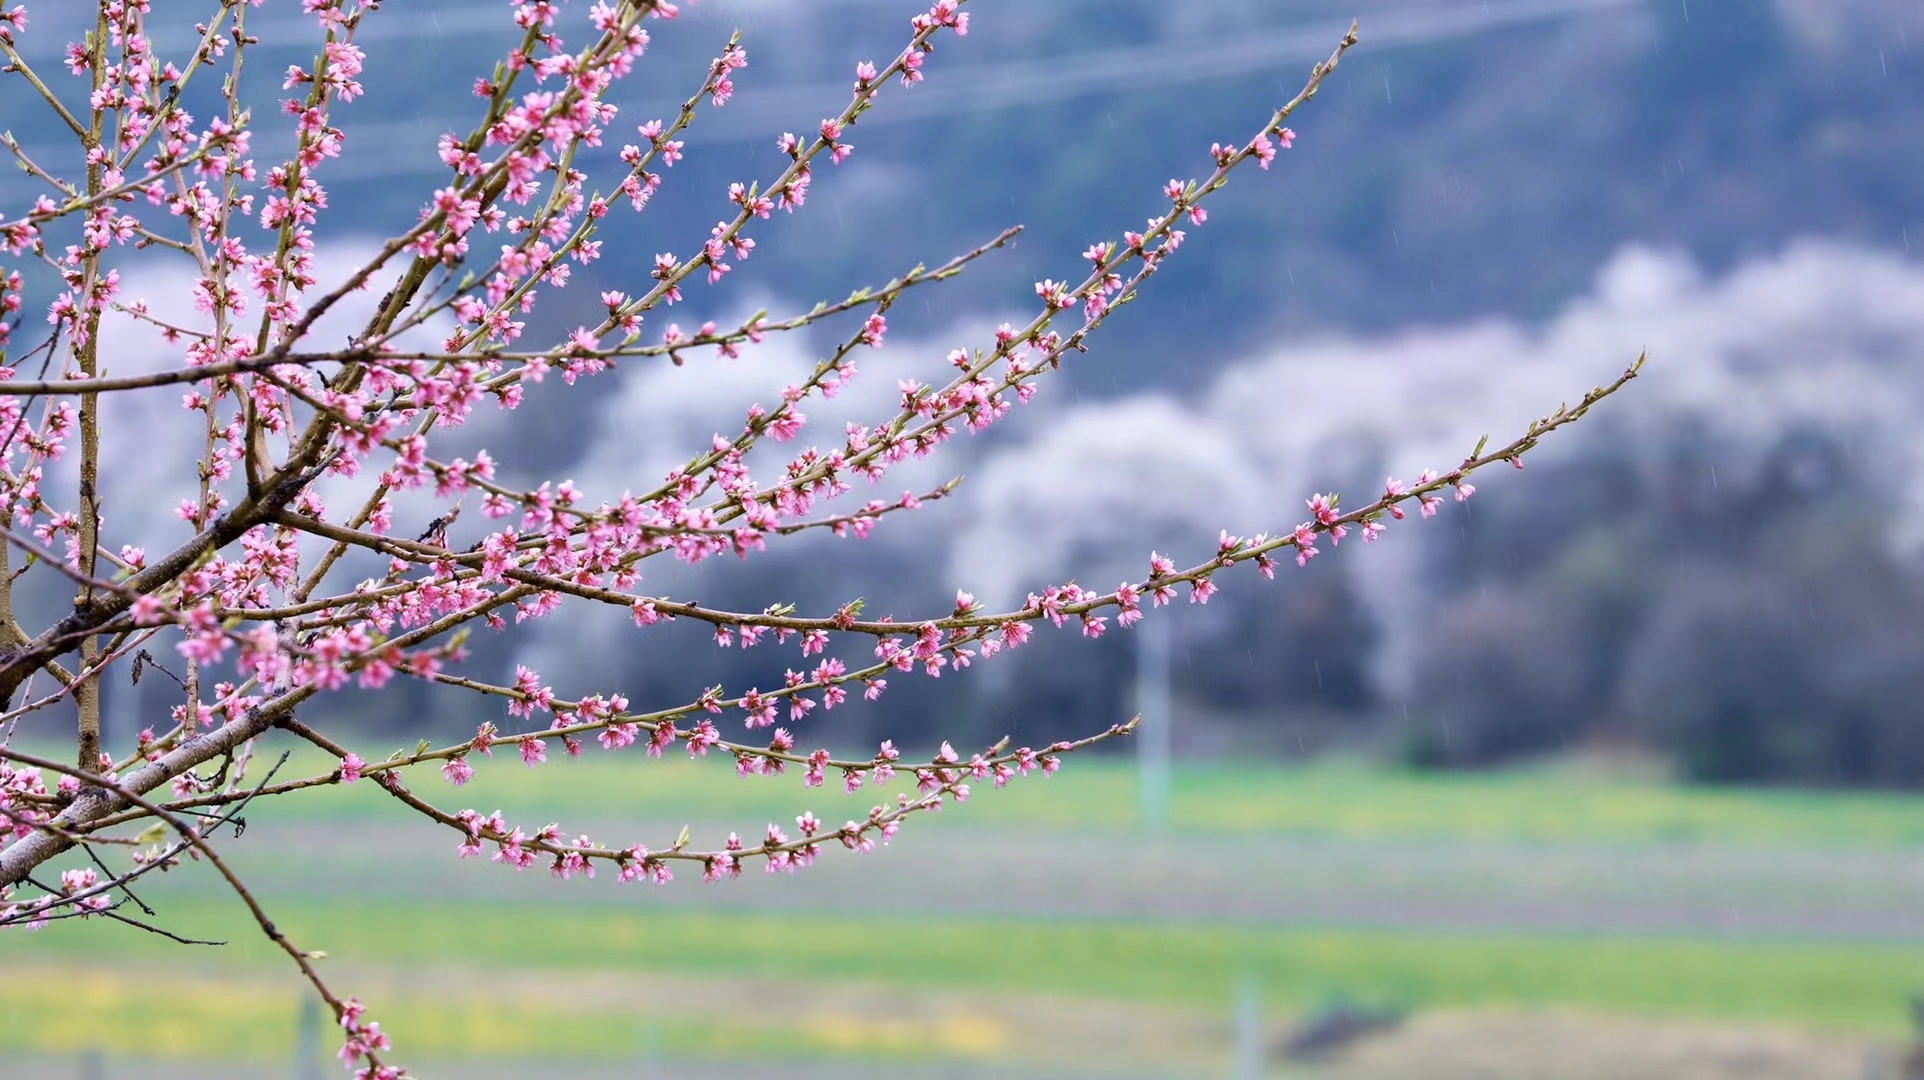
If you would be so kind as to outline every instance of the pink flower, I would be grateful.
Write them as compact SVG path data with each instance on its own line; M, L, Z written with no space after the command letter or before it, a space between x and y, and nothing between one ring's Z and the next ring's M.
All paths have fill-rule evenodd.
M132 616L136 625L143 626L151 626L160 623L165 617L166 609L162 601L155 595L148 593L137 597L132 606Z
M351 784L362 778L366 762L353 752L349 752L342 759L339 768L341 782L345 784Z
M474 770L464 756L452 758L445 762L442 768L443 778L455 786L464 785L474 774Z
M525 764L532 768L546 761L546 748L545 741L537 738L525 737L519 740L519 749L521 758Z
M1401 500L1406 490L1402 484L1393 477L1386 478L1383 499L1388 500ZM1391 501L1388 507L1388 511L1394 519L1400 520L1404 519L1404 511L1395 501Z
M1299 567L1306 566L1307 562L1320 553L1314 543L1316 536L1313 526L1306 523L1297 527L1292 538L1297 551L1296 560Z

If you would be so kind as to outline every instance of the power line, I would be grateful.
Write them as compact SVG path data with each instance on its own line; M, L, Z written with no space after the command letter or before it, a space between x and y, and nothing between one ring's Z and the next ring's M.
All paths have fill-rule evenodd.
M937 71L912 93L896 94L862 118L861 128L1041 105L1105 92L1130 93L1232 78L1293 61L1321 59L1349 24L1345 21L1309 24L1252 39L1242 34L1195 42L1123 47L1007 63L971 65ZM1371 15L1365 28L1365 43L1372 52L1426 45L1496 30L1647 5L1651 0L1477 0L1440 11L1429 5ZM851 83L841 80L764 87L744 86L724 109L708 111L683 137L692 146L771 140L783 130L812 131L815 114L846 100ZM471 117L422 117L355 122L343 158L324 170L333 182L446 173L430 147L441 131L468 131ZM401 36L430 25L465 34L481 34L472 20L436 20L433 12L417 12L389 32ZM257 134L257 159L269 159L280 133L263 127ZM614 145L586 157L612 157ZM797 103L822 102L812 114Z

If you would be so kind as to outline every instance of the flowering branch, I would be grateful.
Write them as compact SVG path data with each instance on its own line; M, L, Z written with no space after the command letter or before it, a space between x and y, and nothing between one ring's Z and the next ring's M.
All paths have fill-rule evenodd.
M357 1049L351 1060L365 1060L372 1076L391 1072L376 1055L388 1045L377 1023L361 1021L362 1008L357 1000L337 997L312 964L326 954L301 950L273 922L251 892L200 831L171 810L126 789L106 777L91 774L58 762L0 746L0 759L67 776L88 788L108 790L163 822L181 839L175 850L190 848L196 856L207 861L246 907L263 934L292 960L349 1034L349 1044ZM97 912L104 910L104 890L82 886L92 874L78 875L63 875L67 902ZM16 914L12 908L0 909L0 926ZM124 890L124 879L116 883Z
M755 251L758 223L803 210L820 166L850 160L853 133L890 84L917 85L938 36L968 34L963 0L933 0L889 62L857 64L846 106L776 143L773 176L718 191L730 207L690 255L663 251L632 264L634 287L603 290L587 325L530 346L530 316L604 255L598 233L611 213L645 214L707 104L725 108L750 60L741 34L730 37L669 121L645 120L599 182L588 165L622 112L609 95L651 46L643 22L679 12L662 0L600 0L587 8L580 49L563 45L563 9L541 0L514 5L520 42L475 83L479 120L435 145L448 178L420 199L418 217L338 281L322 282L314 251L328 229L330 163L348 148L365 56L354 40L378 0L307 0L318 29L316 60L281 77L293 151L264 170L250 156L256 122L241 93L251 2L216 0L183 68L152 55L145 4L98 0L94 30L64 54L87 99L80 109L19 55L25 9L0 10L0 53L78 142L72 161L7 148L50 194L0 219L0 252L57 274L45 341L9 360L9 322L0 327L0 620L0 927L119 914L130 881L183 856L209 861L333 1008L358 1076L391 1080L380 1027L327 989L205 839L251 800L367 781L459 838L457 852L570 877L614 865L618 880L666 882L678 862L718 881L759 859L769 872L806 868L829 840L866 852L913 816L1034 772L1053 774L1065 755L1134 731L1135 721L1038 749L997 744L965 757L949 745L911 762L888 740L868 756L804 748L795 733L816 711L884 696L890 679L958 672L1025 644L1041 622L1094 636L1131 626L1186 587L1191 602L1208 602L1220 572L1247 562L1269 577L1286 551L1300 565L1355 532L1372 541L1393 521L1471 496L1476 471L1521 457L1625 385L1638 368L1528 426L1523 435L1345 511L1334 494L1308 498L1308 520L1248 539L1227 535L1188 570L1151 551L1148 573L1105 592L1055 584L998 613L961 591L952 608L910 618L864 612L861 599L812 615L783 604L732 612L641 590L648 559L750 558L801 532L857 537L957 490L957 483L859 503L850 493L1023 405L1209 218L1205 202L1247 162L1266 170L1297 137L1284 123L1316 93L1357 39L1354 27L1246 140L1213 146L1203 180L1170 180L1145 227L1089 246L1085 273L1036 282L1028 320L946 356L953 373L935 385L901 377L890 407L798 452L780 449L814 431L808 412L859 378L857 357L886 347L891 307L907 290L948 280L1016 238L1014 227L970 251L784 319L644 331L647 319L698 287L718 288ZM640 492L589 495L568 482L515 486L488 451L450 457L443 434L482 408L517 409L530 382L582 383L629 359L737 356L768 338L848 319L839 339L807 373ZM752 842L614 846L440 804L407 782L413 768L460 789L499 746L537 768L555 743L572 758L587 744L728 760L743 777L799 776L805 787L885 788L900 774L915 783L836 829L808 813ZM465 644L472 627L545 618L577 600L621 608L640 629L676 619L704 625L718 648L797 648L798 662L773 688L712 685L682 700L637 708L615 692L564 697L525 666L506 681L473 669ZM102 395L177 394L199 432L175 534L122 535L101 510L99 487L149 448L102 427ZM368 762L303 706L350 685L373 690L412 678L490 703L471 737ZM124 664L136 679L164 636L184 664L170 721L123 748L102 745L99 685ZM254 740L278 728L317 746L334 764L314 776L242 782ZM142 322L166 341L164 368L110 375L99 361L103 320ZM13 581L30 571L73 592L72 608L30 634L15 612ZM121 270L165 261L178 273L191 314L121 297ZM339 349L314 343L318 322L378 281L388 285ZM198 123L180 103L191 76L220 60L228 67L213 116ZM13 732L50 733L72 724L74 764L11 749ZM26 278L0 266L0 317L25 304ZM39 869L75 850L93 863L48 879ZM717 726L734 716L754 735L734 742ZM120 849L139 855L125 872L105 870Z

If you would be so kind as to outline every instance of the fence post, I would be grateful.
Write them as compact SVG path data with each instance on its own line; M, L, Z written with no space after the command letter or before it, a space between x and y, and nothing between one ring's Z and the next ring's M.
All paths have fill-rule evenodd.
M310 994L303 994L300 999L297 1021L297 1034L293 1075L298 1080L321 1080L320 1061L320 1004L317 998Z
M662 1080L667 1075L661 1066L659 1060L659 1032L652 1023L647 1023L642 1026L640 1033L641 1050L639 1075L642 1080Z
M1246 977L1239 982L1236 993L1234 1035L1237 1080L1261 1080L1266 1070L1266 1050L1263 1037L1260 992L1254 979Z

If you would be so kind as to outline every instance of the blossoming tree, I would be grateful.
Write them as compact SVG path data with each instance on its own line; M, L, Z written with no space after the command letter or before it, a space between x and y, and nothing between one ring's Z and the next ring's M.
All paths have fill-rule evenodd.
M793 454L777 448L811 434L806 408L856 378L855 353L883 347L892 303L965 270L1015 234L789 318L648 333L644 320L692 287L714 287L753 252L764 221L803 209L819 166L844 164L861 117L925 79L932 41L970 28L962 0L939 0L909 21L899 54L856 66L842 112L772 147L769 177L728 186L728 213L698 250L634 268L630 287L599 294L599 320L549 344L524 340L525 315L599 258L609 216L644 214L704 106L726 106L749 54L732 38L670 120L625 121L617 87L652 43L645 22L678 14L665 0L514 4L520 43L473 84L479 119L437 143L446 177L421 195L419 219L342 278L321 278L315 248L328 231L328 166L347 146L364 57L355 34L380 14L380 0L302 0L319 46L314 64L284 71L280 117L256 122L242 88L255 0L213 0L190 53L166 58L150 46L148 0L98 0L91 32L35 63L27 9L0 10L9 110L43 107L70 133L72 152L53 159L4 142L38 191L28 206L0 206L0 332L0 701L0 929L95 917L143 924L126 888L143 874L190 859L206 863L323 998L344 1030L343 1060L362 1077L401 1077L379 1025L325 982L308 950L284 936L212 842L248 802L366 781L457 837L460 856L664 884L685 868L708 880L806 866L828 847L867 851L913 815L1058 765L1065 754L1132 730L1123 722L1078 741L904 758L890 742L873 754L839 755L798 742L809 712L884 694L890 680L965 668L1022 645L1039 623L1095 636L1128 628L1177 596L1206 603L1221 576L1243 567L1267 577L1353 535L1373 541L1390 522L1472 494L1471 473L1520 456L1632 378L1636 370L1529 425L1518 438L1343 509L1334 495L1309 497L1307 519L1262 536L1224 536L1188 566L1152 551L1143 575L1104 592L1060 584L999 612L960 592L952 609L930 612L723 610L649 595L639 584L646 560L748 556L807 530L859 537L930 496L861 500L898 465L997 422L1079 351L1206 220L1205 201L1244 165L1266 170L1296 136L1285 124L1357 41L1353 28L1291 97L1238 142L1211 144L1202 180L1169 180L1145 226L1087 247L1084 269L1035 283L1033 316L947 355L955 373L939 386L903 379L896 408ZM447 457L436 437L480 409L514 410L529 380L585 381L619 365L656 363L843 321L849 328L810 374L669 472L621 493L506 486L488 453ZM501 748L531 767L587 747L720 757L744 776L786 776L856 794L905 781L839 826L814 817L712 850L524 830L505 813L457 809L460 787ZM641 629L670 619L706 624L719 646L794 650L785 684L772 690L716 686L690 700L642 703L580 687L552 687L526 667L500 683L464 664L466 630L552 616L578 605L616 605ZM506 713L462 741L370 761L298 716L303 703L350 685L378 689L400 678L501 699ZM117 535L98 489L139 447L101 443L104 395L163 395L194 417L205 438L175 465L196 486L170 531ZM125 747L102 742L101 685L171 651L178 653L180 702ZM108 319L150 324L174 352L154 371L115 375L101 340ZM321 748L336 764L305 778L249 765L252 741L277 727ZM120 288L123 267L165 262L196 317L174 321ZM318 343L316 323L356 293L385 291L343 347ZM46 625L23 627L16 592L28 574L72 598ZM256 162L250 139L265 124L290 126L294 150L282 161ZM617 168L589 176L582 152L626 133ZM71 755L30 754L56 736L74 739ZM425 327L445 333L435 348L409 346Z

